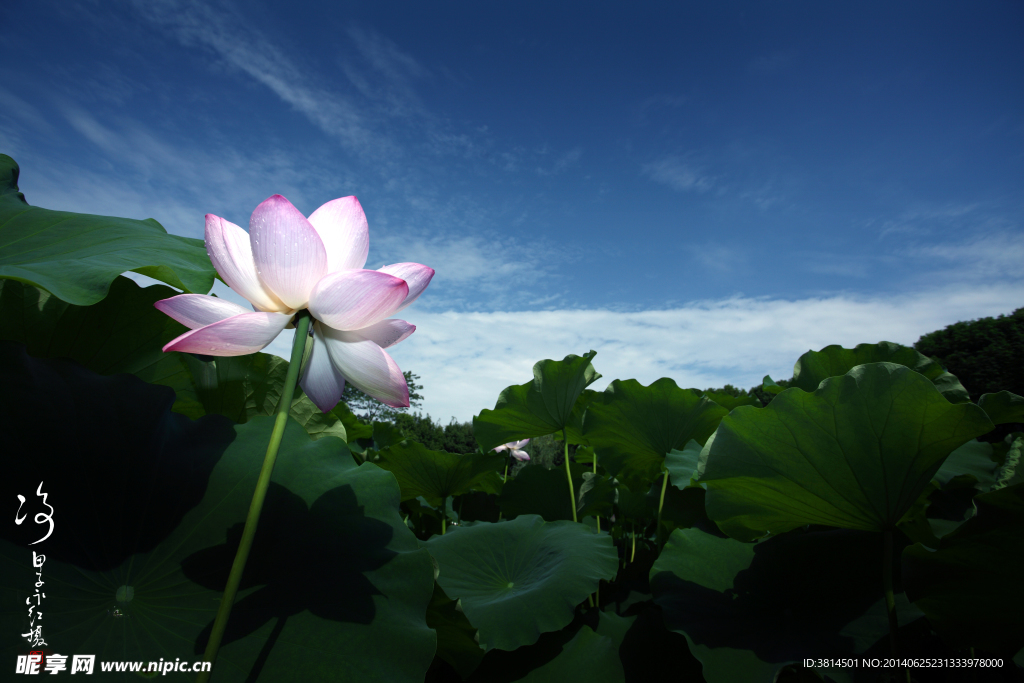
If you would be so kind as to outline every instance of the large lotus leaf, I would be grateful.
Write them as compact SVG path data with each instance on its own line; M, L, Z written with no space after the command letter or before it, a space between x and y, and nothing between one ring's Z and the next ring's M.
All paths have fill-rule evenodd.
M661 506L661 521L668 532L675 528L684 528L696 525L707 518L705 507L706 491L699 485L688 486L681 489L675 486L665 486L665 496L661 497L662 485L660 476L652 485L646 494L649 508L656 516L660 502Z
M564 467L550 470L534 465L522 468L517 476L506 483L503 487L498 503L505 518L513 518L520 515L539 515L548 521L573 520L570 492ZM587 471L585 467L570 462L570 469L573 479L573 490L578 492L582 490L583 476Z
M690 439L681 450L672 449L666 454L665 463L672 485L678 488L683 489L691 485L691 481L696 478L702 446L695 440Z
M608 517L614 513L614 506L617 495L617 487L614 479L606 475L596 474L592 472L584 472L582 476L582 482L577 491L577 514L579 519L589 516L594 516L598 515Z
M588 615L578 610L573 620L562 629L541 634L535 643L509 651L498 649L492 649L487 652L480 666L467 681L467 683L515 683L524 679L536 671L550 664L561 655L583 626L596 627L597 635L611 638L611 646L616 648L614 629L602 628L605 621L592 612ZM577 680L574 676L569 680Z
M0 280L0 338L24 343L30 355L49 358L70 358L98 374L130 373L149 383L170 387L177 393L173 411L194 418L213 413L224 415L236 422L244 422L254 415L274 415L289 363L275 356L259 353L238 357L217 358L162 351L162 346L188 329L154 308L154 302L176 295L175 291L161 285L142 288L128 278L119 277L113 281L107 298L91 306L75 306L34 287L12 280ZM332 415L324 415L299 389L294 397L290 413L315 439L326 435L346 439L345 425Z
M1014 652L1024 645L1024 589L1020 580L1024 567L1021 550L1024 546L1024 483L974 497L978 513L953 532L942 538L937 552L918 545L908 547L903 553L903 577L908 596L925 612L934 628L950 646L959 649L974 647L997 652Z
M569 432L570 440L579 440L578 420L582 415L575 405L586 387L601 377L590 364L597 352L591 351L583 356L567 355L562 361L544 360L534 364L534 381L508 387L500 394L494 410L484 410L472 419L475 439L485 453L504 443L551 434L564 429Z
M453 666L464 681L479 665L485 654L475 640L476 630L465 617L458 603L447 596L435 581L432 598L426 616L427 623L437 634L437 650L436 655Z
M619 653L627 681L674 681L698 683L704 681L701 672L701 664L689 651L685 638L680 634L666 628L662 610L646 595L647 599L634 603L629 609L631 623L621 642ZM601 612L601 624L603 628L606 612Z
M977 403L984 410L995 425L1024 422L1024 398L1005 390L994 394L990 393L982 395Z
M479 631L479 643L485 649L513 650L536 642L542 633L561 629L572 621L575 607L597 589L600 579L611 580L618 570L618 557L610 536L595 534L584 525L566 521L546 522L538 515L524 515L512 520L495 524L479 522L470 526L453 528L451 532L422 543L440 566L437 581L450 597L460 600L465 615Z
M373 437L373 425L361 422L352 412L344 402L340 402L332 409L331 414L340 421L346 432L346 441L349 441L350 446L360 439Z
M976 481L975 486L979 491L986 492L990 490L996 482L999 465L992 457L993 451L992 444L975 440L970 440L955 450L949 455L932 478L941 485L945 485L958 476L971 475Z
M616 515L618 519L645 524L657 517L657 507L651 507L651 498L647 495L648 490L633 491L620 482L616 489Z
M561 653L550 662L532 671L525 678L518 679L524 683L564 683L568 681L587 681L587 683L619 683L625 681L622 665L612 638L600 635L587 626L583 626L569 642L565 644Z
M690 389L706 396L709 400L713 401L727 410L730 411L737 407L747 405L758 407L762 407L762 404L756 396L740 396L738 397L719 392L709 391L703 391L696 389Z
M676 529L650 571L651 588L656 603L662 608L666 627L685 636L692 654L703 663L703 677L710 683L757 682L771 683L777 671L785 665L828 652L830 658L849 657L862 653L880 639L888 637L888 620L881 592L882 542L878 534L850 530L796 531L752 544L718 537L696 529ZM902 625L921 616L900 592L897 596L898 617Z
M635 490L643 488L659 476L664 466L666 454L673 449L681 449L692 439L703 445L729 411L693 390L681 390L672 379L662 378L645 387L635 380L615 380L589 407L584 418L583 435L594 448L600 465Z
M808 351L799 358L794 367L794 375L791 386L802 389L807 392L814 392L822 381L829 377L844 375L855 366L872 363L887 362L905 366L927 377L950 403L964 403L970 401L969 394L956 377L944 370L941 364L910 347L884 341L876 344L859 344L853 349L846 349L839 345L830 345L818 352Z
M890 363L873 363L855 367L843 376L827 378L812 394L794 388L781 393L764 410L741 406L728 415L702 449L699 482L707 487L707 514L725 533L740 540L749 540L811 523L873 532L893 528L919 496L949 454L967 441L992 429L992 423L979 407L970 403L951 405L924 376L903 366Z
M273 425L270 417L256 417L241 426L212 415L195 422L171 412L172 392L126 375L102 378L67 361L20 358L4 342L1 422L9 448L4 450L4 497L23 492L38 513L34 492L40 481L54 510L55 535L34 547L29 545L38 529L4 524L0 560L4 566L2 648L9 658L26 650L25 596L34 591L33 549L47 555L42 571L45 589L43 634L53 652L95 654L98 660L200 660L240 536ZM216 680L377 680L422 681L434 653L435 637L424 621L432 587L432 564L397 514L399 491L391 475L371 465L356 468L342 441L330 438L313 442L297 423L289 420L257 532L215 668ZM173 673L169 680L193 680L191 675Z
M401 489L401 500L406 501L422 496L432 506L439 507L446 498L467 492L482 477L503 467L505 460L504 456L472 453L466 455L430 450L420 442L402 441L380 451L376 465L393 473Z
M1024 469L1021 465L1021 459L1024 454L1024 434L1017 432L1006 437L1003 442L996 444L995 450L1003 451L1002 459L1003 463L996 475L996 482L991 489L996 490L1024 482Z
M124 272L133 271L164 282L185 292L208 293L212 287L215 273L202 240L171 235L154 219L140 220L56 211L29 206L18 187L19 166L10 156L0 154L0 278L11 278L43 288L64 301L84 306L96 303L105 297L111 282Z

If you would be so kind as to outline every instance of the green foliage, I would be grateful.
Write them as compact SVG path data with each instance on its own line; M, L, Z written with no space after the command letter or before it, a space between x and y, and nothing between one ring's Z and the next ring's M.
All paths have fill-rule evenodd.
M421 545L428 549L439 565L437 581L449 597L460 600L464 614L479 630L480 646L486 650L494 648L509 650L535 643L542 633L560 629L572 621L575 606L598 587L599 579L612 579L617 569L617 557L610 537L596 535L584 526L568 521L546 522L537 515L524 515L500 524L479 524L453 529L451 534L435 536Z
M39 287L70 303L85 306L97 303L105 297L112 281L125 271L133 271L164 282L185 292L208 293L212 287L215 271L207 255L203 241L170 234L154 219L138 220L49 210L30 206L18 188L19 166L11 157L0 153L0 278L9 278Z
M983 394L1005 390L1024 397L1024 308L1019 308L1009 315L1000 315L996 318L988 317L957 323L924 335L914 344L914 348L923 354L937 359L952 374L957 376L969 393L970 401L977 403ZM985 441L998 442L1013 432L1024 430L1024 420L999 425L989 434L983 437Z
M533 380L507 389L471 423L441 425L418 413L387 408L347 386L345 403L322 415L299 393L292 405L267 500L218 661L215 680L549 681L704 680L713 683L739 681L855 680L863 671L805 669L803 657L891 656L883 585L890 583L896 602L898 657L965 657L964 648L1024 665L1018 549L1021 544L1024 388L1019 381L1021 308L1011 317L950 326L948 347L926 346L943 335L925 335L917 350L886 342L808 351L795 362L793 378L751 388L682 389L666 378L645 386L618 379L604 392L591 391L594 352L536 363ZM153 301L174 294L166 287L141 288L110 270L138 258L135 269L171 283L200 282L213 270L193 242L164 235L156 224L27 208L16 189L16 164L0 157L0 228L5 251L0 261L0 418L3 498L32 493L40 480L57 510L57 534L45 543L49 648L120 660L195 659L206 643L267 445L287 363L264 354L218 359L161 351L184 328L153 309ZM0 649L10 658L25 651L25 594L35 579L30 556L38 527L0 525ZM109 228L119 237L111 258L91 251L83 235L89 226ZM531 462L519 463L488 449L525 437ZM35 248L31 258L3 241L12 234ZM422 400L416 374L405 372L413 406ZM882 535L893 541L892 563L882 567ZM565 442L576 501L566 495ZM1014 431L992 442L992 423ZM169 255L153 267L154 248Z
M173 392L123 373L104 378L69 360L31 358L14 342L0 342L0 427L5 435L3 497L34 491L41 478L56 510L56 534L45 542L46 620L49 647L59 652L95 653L98 660L194 660L205 646L239 539L274 421L259 415L238 426L215 414L194 421L170 411ZM218 681L248 681L255 666L270 680L364 679L371 672L385 680L422 682L434 652L435 637L423 619L433 586L431 561L398 516L399 488L392 475L370 464L357 467L341 439L326 437L314 442L296 421L288 421L260 524L218 661ZM23 606L14 612L10 596L19 595L36 581L32 563L32 527L6 524L0 537L3 607L1 650L10 659L24 651ZM118 600L117 589L124 584L135 588L131 600ZM275 655L268 660L258 655L272 641ZM126 616L118 619L108 615L115 606ZM177 673L167 680L193 680ZM58 415L61 429L51 428Z
M741 406L726 417L702 450L698 469L700 483L708 485L707 514L731 537L747 541L807 524L825 524L842 528L881 531L892 528L906 513L950 453L969 440L992 429L992 423L982 409L970 403L951 404L926 377L894 362L857 365L844 375L825 379L812 395L796 387L781 393L771 406L761 409Z
M442 427L439 423L435 423L431 420L429 415L424 416L420 414L399 413L393 416L392 422L405 438L421 443L431 450L441 450L453 453L470 453L478 451L478 446L474 437L471 423L457 423L453 417L450 423Z

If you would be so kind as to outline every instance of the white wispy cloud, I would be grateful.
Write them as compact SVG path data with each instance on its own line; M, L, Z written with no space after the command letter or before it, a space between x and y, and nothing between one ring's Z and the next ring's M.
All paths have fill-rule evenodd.
M714 186L716 179L705 173L703 169L678 156L669 156L646 164L642 168L643 173L655 181L680 191L706 192Z
M950 286L894 296L867 297L844 294L795 300L741 297L695 302L674 309L627 312L603 310L565 310L465 313L420 311L418 302L400 316L418 327L413 335L389 351L401 368L419 374L425 398L421 411L446 424L454 416L459 422L468 421L483 408L492 409L500 392L509 385L530 381L535 362L596 350L595 368L604 376L590 388L602 390L614 379L635 379L645 386L662 377L672 377L681 388L721 387L728 383L746 389L759 384L766 373L779 380L792 377L794 363L803 353L833 344L851 348L861 343L894 342L910 346L924 334L960 321L1009 313L1021 305L1018 284L1010 283L987 286ZM290 340L281 337L267 351L284 357L290 349Z
M247 23L242 15L227 4L217 5L189 0L145 0L135 2L136 9L149 20L163 27L187 46L199 46L213 53L225 64L247 75L266 87L351 151L359 155L396 153L397 149L387 137L374 129L361 113L357 104L336 91L324 88L307 76L311 69L303 67L289 54L277 46L261 31Z

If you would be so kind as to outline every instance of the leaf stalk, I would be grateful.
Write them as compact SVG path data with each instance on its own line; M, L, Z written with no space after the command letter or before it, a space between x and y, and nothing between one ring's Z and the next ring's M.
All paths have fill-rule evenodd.
M204 661L215 662L256 532L259 518L266 496L276 459L284 434L301 366L311 320L309 312L303 308L295 317L295 336L290 361L276 414L274 426L246 520L241 540L233 562L204 655ZM200 672L196 683L206 683L212 674L212 670Z

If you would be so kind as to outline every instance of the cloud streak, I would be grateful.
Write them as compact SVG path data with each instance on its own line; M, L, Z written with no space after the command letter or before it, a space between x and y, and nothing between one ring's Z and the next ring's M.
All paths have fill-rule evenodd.
M893 342L910 346L924 334L960 321L1008 313L1020 306L1019 288L1012 283L978 287L953 286L896 296L876 297L842 295L791 300L736 296L725 299L695 302L673 309L625 312L600 309L503 312L428 312L419 310L419 302L401 315L418 328L410 338L388 350L401 368L419 374L425 398L421 411L446 424L453 415L459 422L468 421L483 408L492 409L502 389L531 380L535 362L596 350L595 368L604 376L590 388L602 390L614 379L635 379L646 386L660 377L672 377L680 387L703 389L731 384L746 389L759 384L766 373L779 380L792 377L794 363L803 353L837 343L849 349L861 343ZM291 342L281 337L266 351L286 356Z
M715 179L706 174L700 167L696 166L677 156L669 156L644 165L642 169L643 173L655 181L678 191L703 193L711 190L715 183Z

